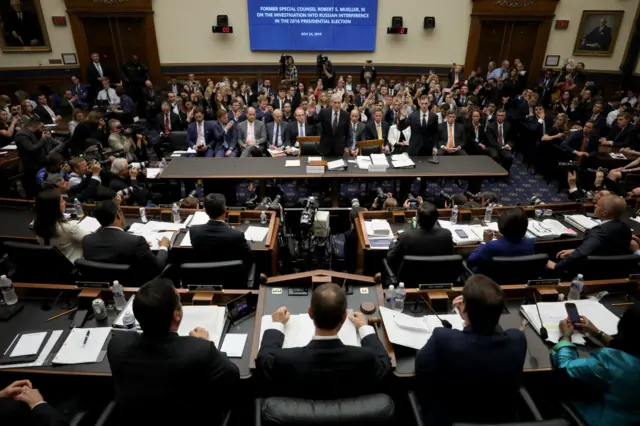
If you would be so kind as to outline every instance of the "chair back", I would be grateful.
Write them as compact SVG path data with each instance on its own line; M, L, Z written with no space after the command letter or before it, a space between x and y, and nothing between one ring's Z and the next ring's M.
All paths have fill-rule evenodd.
M606 279L623 278L627 278L630 274L639 272L640 268L639 264L640 258L633 253L628 255L602 256L588 256L584 268L584 279L593 280Z
M440 283L457 283L463 270L463 259L461 255L427 256L413 256L409 255L404 257L400 265L397 276L399 282L404 282L406 288L416 288L419 284Z
M174 150L186 150L190 147L187 141L187 131L172 131L169 137L170 143Z
M570 426L570 424L567 420L560 418L556 419L538 421L522 422L505 423L493 424L494 425L483 423L454 423L453 426L481 426L479 425L488 426Z
M395 408L393 401L387 394L373 394L353 398L323 401L319 400L306 400L293 398L273 397L258 401L256 411L261 414L256 415L257 420L256 424L264 426L309 425L354 426L358 425L379 426L394 424Z
M497 283L501 285L512 284L524 284L529 280L538 279L545 270L546 265L549 259L548 254L537 254L524 256L508 257L494 257L491 261L486 264L486 275L491 278Z
M75 264L80 274L80 278L84 281L103 282L107 282L111 283L117 280L121 284L127 286L138 286L142 284L133 273L131 265L106 263L86 260L84 259L77 259Z
M317 146L320 140L320 136L307 136L303 137L299 136L295 139L298 143L299 148L299 152L298 156L311 156L318 155Z
M189 285L220 285L227 289L248 289L248 276L242 260L234 260L232 261L192 263L185 263L180 266L180 278L182 287L185 288Z
M36 244L5 241L3 245L8 257L9 261L15 265L15 272L11 277L13 281L31 283L71 284L75 282L76 278L76 273L74 265L55 247Z
M382 139L378 139L376 140L370 140L360 141L356 142L356 146L360 151L359 155L368 156L372 154L381 153L383 152L384 140Z

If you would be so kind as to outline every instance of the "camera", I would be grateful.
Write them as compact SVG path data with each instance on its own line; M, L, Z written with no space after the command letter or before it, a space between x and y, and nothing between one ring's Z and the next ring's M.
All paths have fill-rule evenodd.
M316 197L309 197L306 202L306 204L300 218L300 227L305 230L309 230L312 226L315 220L315 216L317 211L319 207L319 203Z
M360 204L359 199L355 198L351 200L351 208L356 208L360 207Z
M407 199L409 202L409 209L417 209L419 206L419 202L418 200L413 194L409 193Z
M452 199L452 194L442 191L439 194L439 196L442 200L447 201L451 201Z
M117 192L116 195L118 195L122 198L132 196L138 191L138 189L134 187L130 186L130 187L125 188Z
M475 194L469 191L467 191L463 194L469 199L480 203L482 202L482 195L481 193Z
M578 170L579 166L579 163L576 161L569 161L567 162L558 162L558 167L566 169L570 171Z
M537 195L534 195L530 200L530 204L534 206L536 206L540 204L544 204L544 200L543 202Z
M133 162L129 164L129 169L135 168L141 171L146 169L149 165L149 162L147 161L143 161L145 162Z
M324 64L328 61L328 57L321 54L317 56L316 65L316 72L318 76L322 75L323 73Z
M379 207L383 207L382 206L386 200L387 200L388 196L383 190L380 186L376 190L376 203Z
M599 167L595 169L591 168L589 168L585 169L589 172L594 173L602 172L605 176L609 173L609 169L603 167Z

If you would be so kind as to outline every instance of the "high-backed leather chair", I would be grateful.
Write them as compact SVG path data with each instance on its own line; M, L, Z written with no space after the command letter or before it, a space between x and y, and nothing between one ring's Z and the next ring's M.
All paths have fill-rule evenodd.
M295 139L298 143L299 148L299 152L298 156L315 156L319 155L317 148L318 143L319 145L320 137L318 136L299 136Z
M75 264L79 271L81 280L85 281L100 282L107 282L111 283L117 280L121 284L127 286L140 286L146 281L136 276L132 271L132 266L125 264L116 264L99 262L82 259L77 259Z
M510 284L521 284L525 283L529 280L538 279L545 270L546 265L549 259L548 255L543 253L525 256L507 257L495 257L484 265L485 274L501 285Z
M235 260L233 261L210 262L194 263L185 263L180 266L180 278L182 287L186 288L189 285L220 285L227 289L250 289L254 287L256 268L255 262L247 271L242 260Z
M627 278L630 274L640 272L640 257L634 254L627 255L605 256L588 256L584 265L584 270L583 274L585 279L592 280L606 279L623 278Z
M376 140L371 140L357 141L356 146L360 151L360 155L365 156L369 156L370 154L383 153L384 139L378 139Z
M73 284L77 278L76 269L72 263L54 246L47 246L36 244L5 241L3 245L9 260L15 267L15 271L10 275L13 281L32 283Z
M384 272L386 276L385 284L392 284L396 287L400 282L404 282L406 288L417 288L419 284L440 283L456 283L460 280L460 276L463 271L463 259L461 255L427 256L413 256L409 255L404 257L397 272L392 271L385 258L383 260Z

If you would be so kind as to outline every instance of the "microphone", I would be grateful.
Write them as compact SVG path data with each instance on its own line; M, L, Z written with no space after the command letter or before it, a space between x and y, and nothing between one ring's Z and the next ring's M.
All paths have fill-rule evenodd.
M534 303L536 307L541 326L539 330L539 333L544 342L548 339L548 332L546 328L544 327L543 323L539 309L538 302L535 294L535 290L532 292L534 300Z
M452 329L452 324L447 320L445 320L441 319L437 313L432 307L429 301L422 294L421 296L422 298L425 302L430 312L436 316L436 317L441 323L444 328Z

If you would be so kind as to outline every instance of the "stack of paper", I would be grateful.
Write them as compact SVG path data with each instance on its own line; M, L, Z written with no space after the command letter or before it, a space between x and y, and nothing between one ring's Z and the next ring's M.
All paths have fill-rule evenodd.
M282 149L277 148L275 149L267 149L268 153L273 157L283 157L287 155Z
M157 221L150 221L145 224L136 223L129 228L128 232L137 235L143 236L152 250L159 250L159 242L165 237L171 241L175 238L177 232L185 227L184 223L161 222Z
M78 227L83 230L87 232L92 233L96 232L97 230L101 228L101 224L95 218L88 216L84 216L84 218L79 222L78 223Z
M392 155L392 166L395 168L407 168L414 167L415 163L411 160L407 153L402 153L404 154L400 154Z
M187 151L179 150L175 151L173 151L172 155L170 156L175 158L177 157L180 157L187 154Z
M315 332L315 327L311 319L308 314L299 314L295 315L291 315L289 320L284 327L285 336L283 348L304 347L310 342ZM347 318L339 331L338 336L343 344L353 346L361 346L358 334L354 324ZM266 315L262 317L261 327L260 344L261 346L263 333L273 324L271 315ZM348 310L348 315L351 315L352 310Z
M189 154L196 154L196 152L195 148L191 147L189 148L188 148L186 153Z
M483 241L483 228L475 226L455 224L451 224L451 222L447 220L439 220L438 222L441 228L449 229L452 235L452 239L455 245L466 245L477 244Z
M286 160L285 163L285 167L300 167L300 160Z
M313 162L317 162L322 161L322 157L320 156L310 156L312 157L308 157L308 163Z
M380 311L383 323L389 339L391 343L419 350L425 345L432 334L434 329L438 327L442 327L440 320L434 315L428 315L420 317L414 317L380 306ZM455 314L448 315L440 315L440 319L449 321L452 325L454 329L462 330L464 327L464 322L460 316Z
M381 237L393 236L391 228L387 220L379 219L374 219L366 222L365 221L368 235L371 235Z
M575 236L578 234L571 229L563 225L559 221L552 219L546 219L542 221L538 221L533 219L529 219L527 231L532 234L534 238L539 239L545 239L545 240L558 238L562 236Z
M226 334L220 351L226 353L227 356L231 358L241 358L244 351L245 344L248 336L247 334Z
M9 357L15 357L32 356L38 354L39 351L47 335L47 332L38 332L36 333L26 333L21 335L20 338L14 347Z
M192 247L192 245L190 235L190 231L187 231L182 240L180 244L180 247Z
M266 227L249 226L244 233L246 241L259 242L263 242L268 232L268 228Z
M548 332L548 342L557 343L561 336L559 328L559 322L567 318L567 313L564 304L569 302L539 302L538 307L540 312L539 316L535 305L522 305L519 309L534 329L539 332L541 327L540 320L540 316L542 319L542 323ZM570 303L575 303L579 314L587 317L597 328L610 335L616 334L619 318L600 303L594 300L582 300L570 301ZM576 332L572 336L572 342L578 344L585 344L584 336Z
M201 211L197 211L184 222L187 224L187 227L191 227L196 225L200 225L208 223L210 219L209 217L205 212Z
M161 172L163 170L160 168L146 168L146 178L149 179L156 179Z
M3 150L7 151L12 150L16 150L17 148L16 144L14 143L7 145L1 148Z
M372 163L370 158L365 156L357 156L356 160L356 164L358 168L362 169L367 170Z
M616 159L626 159L626 156L623 154L618 152L618 153L611 152L610 154L611 158Z
M219 347L225 325L226 317L226 306L202 305L204 306L182 306L183 314L182 321L177 332L181 336L188 336L191 331L198 327L202 328L208 331L210 341L214 342L215 346Z
M1 365L0 369L23 368L43 366L48 358L51 352L55 346L63 332L63 330L54 330L51 334L45 345L38 356L37 360L33 362L29 363L7 364Z
M62 346L53 360L53 364L73 364L94 363L100 361L101 353L108 337L110 336L111 329L107 327L101 328L73 328Z
M370 156L372 164L376 165L387 166L388 166L388 162L385 154L371 154Z
M339 170L343 169L348 166L347 165L345 161L341 159L340 160L336 160L332 161L327 164L327 168L330 170Z
M565 215L564 218L569 224L582 232L589 230L596 226L600 224L600 220L590 218L584 215L576 214L578 215Z

